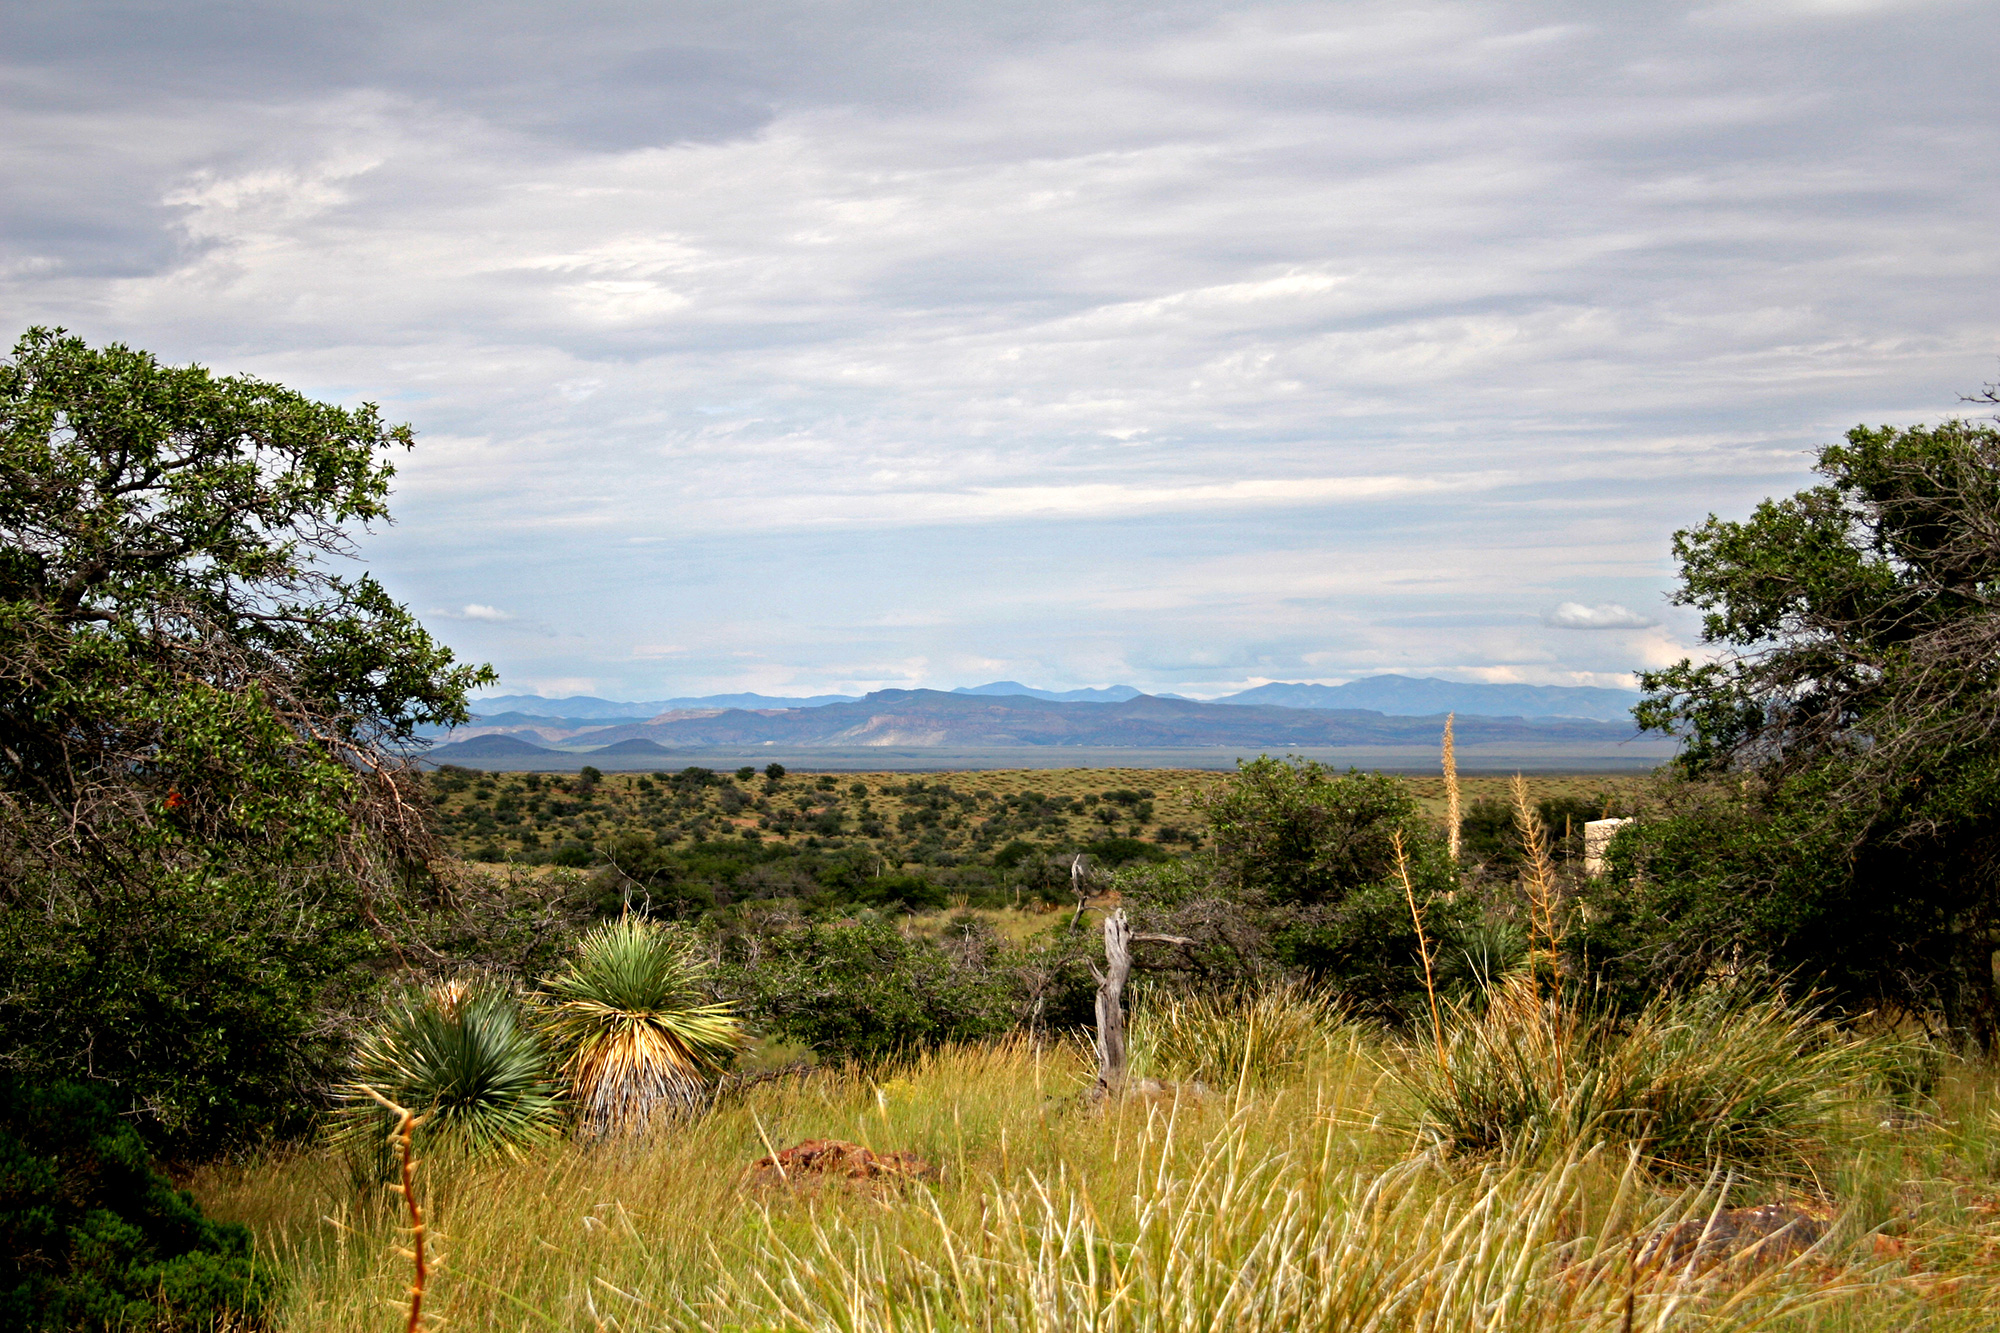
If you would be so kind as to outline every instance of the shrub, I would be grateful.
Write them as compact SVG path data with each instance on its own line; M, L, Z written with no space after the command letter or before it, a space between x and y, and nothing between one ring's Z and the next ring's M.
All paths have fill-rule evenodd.
M570 967L543 982L545 998L552 1007L544 1025L565 1059L563 1071L585 1125L598 1132L632 1132L644 1128L658 1109L692 1110L699 1102L707 1079L721 1072L745 1042L742 1026L729 1005L707 1002L701 992L708 974L689 936L644 919L627 918L601 925L582 937Z
M513 993L490 982L444 982L392 1005L385 1019L359 1042L351 1079L339 1090L341 1109L334 1136L368 1180L385 1179L389 1166L387 1141L394 1119L367 1093L368 1088L424 1117L416 1136L424 1152L471 1156L499 1153L514 1155L558 1135L564 1111L559 1090L550 1075L548 1053Z
M1083 850L1095 862L1108 866L1116 866L1136 861L1161 861L1171 859L1170 853L1156 844L1129 837L1107 837L1089 843Z
M989 960L968 951L953 958L929 940L908 938L886 921L862 921L804 927L759 941L758 957L741 966L737 980L757 1016L773 1031L807 1043L824 1056L871 1062L946 1042L977 1039L1002 1032L1014 1023L1015 1007L1009 979L991 968Z
M1225 887L1275 904L1306 907L1337 903L1359 888L1389 881L1396 866L1395 839L1400 833L1424 889L1428 880L1448 872L1448 863L1405 785L1382 774L1336 774L1316 762L1298 759L1283 762L1264 757L1241 765L1232 781L1199 799L1212 827L1214 865Z
M1718 985L1656 997L1626 1026L1606 1011L1589 1012L1544 991L1528 973L1515 973L1496 986L1482 1010L1456 1004L1447 1017L1441 1052L1413 1052L1404 1078L1419 1130L1447 1152L1543 1158L1606 1143L1635 1146L1655 1168L1672 1175L1721 1170L1763 1177L1808 1177L1818 1148L1842 1110L1860 1094L1881 1063L1875 1045L1840 1030L1809 1006Z
M1037 855L1037 849L1031 844L1019 839L1013 839L993 854L992 863L996 868L1013 869L1025 859L1032 858Z
M571 841L565 843L556 849L549 859L552 864L566 868L579 869L587 868L597 863L599 858L590 846L582 842Z
M0 1328L23 1331L86 1328L206 1329L225 1321L255 1321L273 1297L273 1274L254 1263L247 1229L206 1220L187 1194L177 1191L152 1166L140 1137L94 1091L67 1084L38 1089L0 1082Z

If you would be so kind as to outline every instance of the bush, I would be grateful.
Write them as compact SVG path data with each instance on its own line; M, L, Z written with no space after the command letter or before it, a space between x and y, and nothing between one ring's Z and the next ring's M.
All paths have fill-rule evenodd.
M862 921L804 927L757 941L757 957L737 964L737 985L767 1029L809 1044L823 1056L870 1062L948 1042L980 1039L1006 1030L1015 1020L1015 1006L1009 979L993 970L988 959L976 951L963 951L955 958L928 940L908 938L886 921Z
M1024 860L1035 857L1038 853L1037 848L1031 844L1015 838L996 851L992 857L992 864L997 868L1010 870L1015 868Z
M1636 1147L1653 1166L1667 1174L1697 1176L1720 1170L1768 1178L1810 1179L1816 1154L1837 1118L1880 1072L1884 1060L1876 1046L1840 1030L1807 1005L1714 986L1659 996L1626 1025L1606 1011L1587 1011L1547 993L1530 974L1517 972L1495 987L1482 1011L1456 1004L1447 1015L1442 1060L1431 1050L1412 1051L1404 1078L1419 1131L1450 1154L1502 1154L1531 1158L1556 1156L1603 1142Z
M313 1092L338 1072L338 1056L321 1037L321 1017L367 984L361 968L381 947L364 931L353 886L334 882L302 900L258 882L254 875L161 875L147 892L99 891L92 911L71 913L61 897L42 901L24 880L12 902L0 902L0 1046L14 1072L45 1086L88 1078L113 1092L152 1147L179 1158L209 1154L234 1140L273 1130L297 1132L307 1126Z
M1397 779L1374 773L1336 774L1314 761L1263 758L1241 765L1233 781L1200 799L1213 829L1213 861L1222 883L1232 890L1273 904L1306 907L1337 903L1364 886L1386 882L1396 871L1395 839L1400 835L1423 887L1449 871L1449 863L1408 789Z
M551 864L567 868L580 869L587 868L597 863L598 857L590 846L582 842L570 841L557 848L549 859Z
M1262 759L1241 765L1234 780L1201 799L1213 831L1212 850L1196 864L1206 868L1210 884L1202 891L1168 880L1152 928L1196 938L1199 967L1248 981L1275 969L1305 975L1353 1007L1393 1022L1414 1018L1424 1007L1422 960L1398 858L1398 846L1438 960L1450 970L1443 984L1457 987L1465 978L1459 939L1477 924L1477 907L1462 893L1441 832L1426 819L1403 783L1379 774L1334 773L1314 761Z
M153 1169L141 1139L94 1091L66 1084L38 1090L0 1082L0 1328L24 1331L141 1327L162 1332L257 1320L273 1298L273 1274L255 1265L246 1228L207 1221L192 1200Z

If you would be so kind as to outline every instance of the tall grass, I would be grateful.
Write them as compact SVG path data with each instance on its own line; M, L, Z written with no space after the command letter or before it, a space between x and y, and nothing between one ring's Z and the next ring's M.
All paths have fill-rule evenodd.
M1974 1142L1991 1144L1992 1071L1955 1064L1941 1082L1934 1123L1879 1136L1848 1164L1959 1203L1907 1205L1907 1254L1886 1256L1860 1220L1811 1253L1764 1266L1745 1262L1702 1271L1648 1259L1645 1241L1683 1222L1700 1223L1720 1202L1709 1183L1664 1184L1645 1159L1612 1146L1444 1163L1395 1125L1398 1074L1435 1061L1350 1026L1300 1062L1270 1066L1261 1087L1218 1079L1215 1096L1088 1110L1080 1096L1093 1074L1085 1043L948 1048L883 1074L836 1070L752 1088L677 1132L607 1148L587 1139L430 1173L426 1219L450 1258L425 1296L441 1327L489 1330L787 1330L793 1333L984 1330L1084 1333L1257 1333L1280 1330L1598 1332L1633 1333L1879 1333L1919 1326L1932 1333L1990 1329L2000 1293L1976 1192L1965 1182ZM290 1275L278 1327L324 1333L386 1330L410 1269L394 1252L399 1217L379 1196L356 1196L326 1156L300 1152L210 1171L194 1183L209 1209L255 1226L261 1245ZM918 1153L942 1168L939 1181L898 1192L746 1188L740 1174L766 1147L829 1136Z
M1135 1005L1130 1040L1133 1073L1165 1081L1202 1083L1211 1088L1260 1087L1299 1079L1309 1066L1343 1044L1351 1047L1358 1038L1358 1028L1326 996L1299 985L1284 985L1227 994L1142 992Z
M1884 1066L1883 1045L1841 1029L1804 1004L1717 988L1661 996L1628 1022L1543 991L1532 972L1507 977L1487 994L1484 1005L1456 1004L1446 1025L1440 1060L1409 1060L1399 1080L1408 1093L1415 1131L1451 1155L1503 1153L1530 1160L1572 1154L1600 1142L1631 1147L1656 1169L1683 1176L1725 1172L1770 1178L1810 1178L1829 1136L1873 1089Z

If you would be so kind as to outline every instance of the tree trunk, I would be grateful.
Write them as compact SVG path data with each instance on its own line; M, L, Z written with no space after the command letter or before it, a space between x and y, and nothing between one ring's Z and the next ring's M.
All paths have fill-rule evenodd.
M1125 911L1121 908L1106 916L1103 925L1106 960L1105 970L1092 969L1099 983L1096 997L1097 1043L1100 1071L1095 1093L1098 1098L1114 1097L1122 1091L1126 1077L1127 1061L1122 993L1131 968L1130 944L1132 933Z

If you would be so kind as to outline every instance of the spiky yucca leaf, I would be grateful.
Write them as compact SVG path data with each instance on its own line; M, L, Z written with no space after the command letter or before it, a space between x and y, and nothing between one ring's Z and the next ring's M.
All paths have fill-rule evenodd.
M565 1058L563 1071L587 1129L602 1133L630 1133L644 1128L658 1111L691 1111L701 1103L707 1079L720 1072L745 1039L741 1023L728 1004L704 1002L700 987L707 971L690 938L654 922L629 917L594 928L579 942L576 959L561 973L542 982L550 1009L544 1025Z
M496 1152L513 1155L559 1136L563 1118L561 1091L550 1074L548 1053L538 1033L525 1020L518 998L502 987L453 980L401 998L358 1044L351 1078L338 1090L340 1109L334 1135L359 1162L386 1168L382 1149L393 1120L364 1090L369 1087L423 1117L416 1136L427 1154L442 1152L477 1156Z

